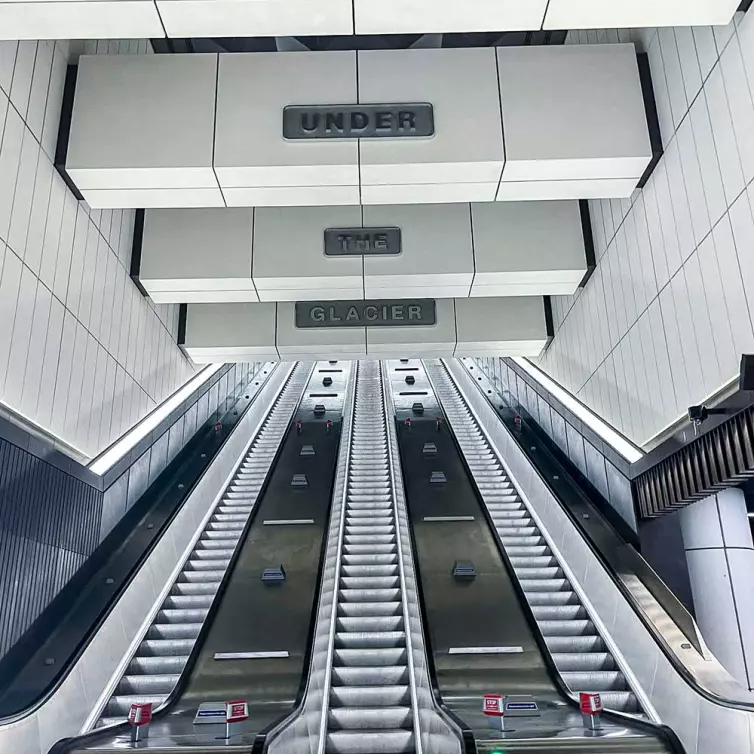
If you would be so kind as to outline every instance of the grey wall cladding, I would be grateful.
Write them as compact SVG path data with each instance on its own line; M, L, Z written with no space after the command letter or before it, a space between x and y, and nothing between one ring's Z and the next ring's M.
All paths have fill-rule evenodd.
M110 472L100 477L9 422L0 418L0 658L14 644L60 591L127 511L207 420L224 413L249 385L263 364L257 362L225 366L191 396Z
M99 543L102 492L46 463L29 452L1 438L0 440L0 654L4 653L21 635L31 622L52 599Z

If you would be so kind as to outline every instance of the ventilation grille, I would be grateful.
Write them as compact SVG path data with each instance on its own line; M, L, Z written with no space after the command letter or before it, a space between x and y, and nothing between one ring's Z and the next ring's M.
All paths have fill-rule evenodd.
M743 411L684 447L639 476L634 481L634 495L641 518L656 517L684 506L754 475L754 406Z

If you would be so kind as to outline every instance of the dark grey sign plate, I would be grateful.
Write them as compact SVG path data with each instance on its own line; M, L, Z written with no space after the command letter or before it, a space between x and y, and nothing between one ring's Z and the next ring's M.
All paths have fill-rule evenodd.
M385 227L383 228L329 228L324 231L324 247L326 256L379 255L390 255L401 254L401 232L399 228L393 227Z
M330 301L295 302L295 324L297 328L354 327L385 326L430 326L436 324L436 307L434 299L419 299Z
M400 104L310 105L289 105L283 109L283 137L289 139L396 138L427 137L434 134L433 106L429 103L404 103Z

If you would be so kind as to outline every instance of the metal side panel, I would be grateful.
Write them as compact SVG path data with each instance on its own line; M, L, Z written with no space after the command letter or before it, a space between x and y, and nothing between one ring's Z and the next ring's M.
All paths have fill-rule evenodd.
M505 470L553 552L564 566L576 593L593 618L604 630L605 636L616 659L642 690L662 722L674 729L689 754L714 754L718 752L735 752L739 754L754 754L754 715L714 703L699 694L681 677L582 537L575 529L555 497L527 459L465 369L457 360L443 360L448 372L504 466Z
M85 726L92 710L111 687L113 676L137 646L142 628L149 626L156 601L164 599L174 579L176 566L201 532L204 519L210 514L218 497L223 491L252 440L265 420L269 406L286 382L293 368L294 364L280 364L273 369L253 404L239 423L214 462L204 475L175 518L170 528L156 546L77 663L55 692L45 703L18 720L0 727L0 749L17 754L37 754L48 751L55 742L64 737L77 735Z

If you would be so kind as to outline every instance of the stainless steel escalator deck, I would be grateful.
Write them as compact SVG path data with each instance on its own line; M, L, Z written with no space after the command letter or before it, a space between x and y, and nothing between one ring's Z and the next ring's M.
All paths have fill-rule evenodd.
M342 540L336 590L337 614L333 648L325 751L333 754L402 753L415 752L414 722L403 599L400 581L397 534L390 468L388 458L388 439L379 363L362 361L358 366Z
M125 721L132 703L151 702L156 710L164 702L177 684L250 516L309 376L311 365L297 364L270 410L258 434L228 487L217 504L197 542L122 676L96 724L97 728Z
M580 691L598 691L606 708L634 714L643 714L638 700L547 542L505 472L501 463L454 384L444 365L438 360L425 360L424 365L457 440L482 499L487 509L562 679L576 697Z

